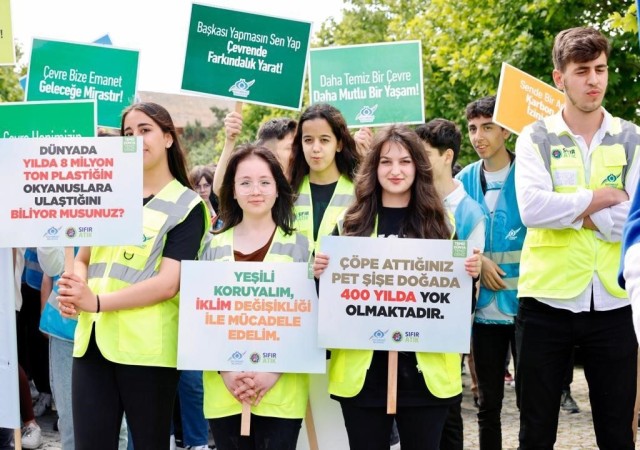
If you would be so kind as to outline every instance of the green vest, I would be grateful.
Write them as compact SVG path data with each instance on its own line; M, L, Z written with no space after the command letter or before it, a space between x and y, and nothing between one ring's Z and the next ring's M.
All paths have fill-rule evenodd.
M313 253L319 252L320 237L331 235L339 217L354 200L354 188L353 184L345 175L341 175L339 179L329 204L322 218L318 233L318 240L314 241L314 229L313 210L309 177L308 175L304 177L299 194L294 206L295 220L295 228L307 238L312 246L311 249Z
M353 397L360 392L364 384L365 378L373 357L373 350L357 350L337 349L331 351L331 355L329 371L329 393L341 397ZM461 362L459 353L437 353L415 352L418 366L424 378L426 386L433 395L439 398L450 398L462 392L462 384L460 366Z
M332 349L329 367L329 393L341 397L353 397L359 393L364 385L365 379L373 357L373 350ZM422 374L428 389L433 395L439 398L449 398L462 393L462 384L460 367L461 359L458 353L415 352L418 367ZM376 220L372 237L377 237L378 217ZM339 231L342 232L343 221L339 220Z
M309 378L307 374L283 373L275 384L264 396L259 405L251 408L251 413L260 416L286 418L301 418L305 416L309 391ZM204 413L206 418L218 418L241 414L242 406L227 389L219 372L203 371L204 395ZM287 236L281 229L277 228L264 262L307 262L309 258L309 245L307 240L303 235L296 233ZM209 246L205 251L201 259L215 261L234 261L233 250L233 227L222 233L213 237Z
M106 359L120 364L167 367L176 367L177 361L178 311L179 293L173 297L150 306L97 313L82 312L79 316L75 334L73 357L80 357L84 355L88 346L92 329L95 325L95 339L102 354ZM144 241L141 245L92 247L88 272L88 286L94 293L103 294L117 291L157 275L167 234L174 227L184 221L191 211L200 205L205 213L205 230L209 230L210 224L205 205L196 193L174 179L143 207L143 227Z
M597 238L594 231L583 228L577 230L569 228L562 229L528 228L521 259L518 297L537 297L561 299L569 299L577 296L586 289L595 271L609 294L619 298L626 298L626 292L617 284L617 274L620 261L621 247L619 242L608 242ZM561 194L575 192L580 187L592 190L604 187L623 189L627 171L635 156L636 149L640 142L640 134L636 126L618 118L614 118L601 144L592 152L589 180L587 185L581 150L567 132L557 132L559 116L552 116L534 124L531 129L531 139L551 176L554 192Z

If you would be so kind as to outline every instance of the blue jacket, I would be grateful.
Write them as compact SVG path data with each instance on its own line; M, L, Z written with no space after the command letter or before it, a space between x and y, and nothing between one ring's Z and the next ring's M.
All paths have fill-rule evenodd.
M484 210L486 221L485 248L484 255L496 263L506 274L503 279L507 286L505 290L495 291L491 290L481 285L477 308L481 309L489 305L495 295L499 311L507 315L516 316L518 307L517 289L519 274L520 256L526 234L526 229L520 217L515 190L515 163L512 163L503 187L500 192L493 215L491 214L485 200L486 183L482 169L482 160L467 166L455 177L463 183L469 196L475 200Z
M633 245L640 242L640 195L635 195L631 205L628 217L623 229L622 244L620 267L618 277L618 283L623 289L625 288L624 269L624 260L627 250Z

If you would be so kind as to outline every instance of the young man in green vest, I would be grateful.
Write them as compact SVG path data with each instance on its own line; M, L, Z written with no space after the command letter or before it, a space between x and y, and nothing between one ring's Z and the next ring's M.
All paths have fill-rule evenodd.
M553 82L565 93L565 105L560 112L526 127L516 143L519 164L516 170L516 189L520 213L528 231L522 253L518 291L520 307L516 324L516 337L519 355L516 382L520 404L520 449L553 449L556 438L563 374L574 345L581 348L589 388L595 433L599 449L634 450L632 427L636 386L637 342L633 327L631 309L626 293L617 284L622 228L638 183L638 170L635 153L640 141L640 131L635 125L612 116L601 106L607 86L610 43L600 32L592 28L571 28L556 35L553 51Z

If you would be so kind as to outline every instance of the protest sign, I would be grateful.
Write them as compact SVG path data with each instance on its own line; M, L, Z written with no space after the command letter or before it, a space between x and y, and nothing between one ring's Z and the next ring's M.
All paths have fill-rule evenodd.
M2 393L2 400L0 404L0 427L7 428L20 428L20 423L18 372L16 333L15 322L16 312L14 273L11 249L0 249L0 389Z
M415 239L382 239L359 237L342 237L328 236L321 239L321 251L330 256L329 265L320 279L319 346L330 348L364 349L425 352L448 352L469 353L471 321L471 278L464 269L464 261L471 251L466 241Z
M215 95L239 101L298 110L301 108L306 59L311 27L310 23L202 5L193 3L192 7L181 87L183 90Z
M314 282L308 278L308 263L294 263L183 261L181 272L181 287L178 362L179 369L198 370L268 371L273 372L318 373L325 371L325 350L317 346L317 299Z
M131 137L101 137L97 138L25 138L0 140L0 171L7 190L3 210L0 216L0 229L7 232L0 233L0 247L72 246L138 244L143 243L142 212L142 139Z
M33 39L26 93L26 100L60 100L93 99L97 100L98 118L98 126L119 128L122 110L134 102L135 98L139 55L137 51L118 48L108 45L74 43L39 39Z
M561 91L506 63L503 62L493 118L494 122L514 133L520 134L524 127L538 120L558 112L564 103L564 95Z
M378 126L396 123L404 123L409 124L424 123L424 103L421 41L407 41L403 42L385 43L310 49L310 99L312 103L330 103L341 111L349 127Z
M70 137L91 137L96 135L96 107L95 100L82 100L80 101L65 101L0 103L0 138L47 138Z
M15 65L15 49L13 41L12 25L10 0L0 0L0 66L5 65Z

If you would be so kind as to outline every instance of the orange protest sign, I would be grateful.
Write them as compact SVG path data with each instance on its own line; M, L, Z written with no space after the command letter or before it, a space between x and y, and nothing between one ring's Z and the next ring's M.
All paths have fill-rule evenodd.
M514 133L519 134L525 126L559 111L564 103L564 96L563 92L516 68L504 62L502 67L493 120L498 124Z

